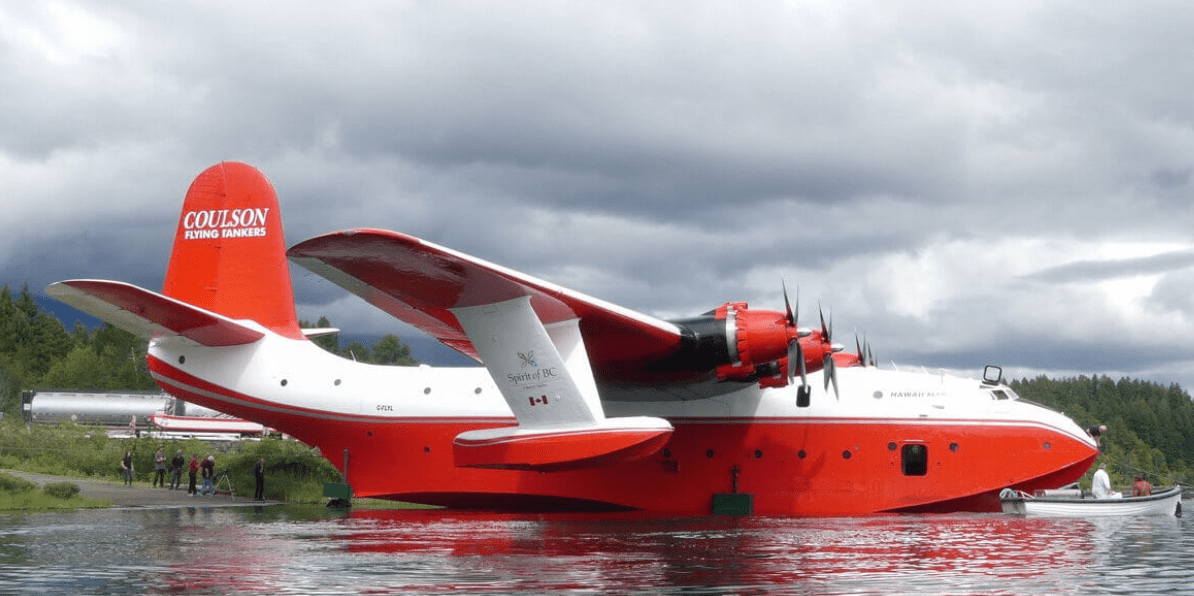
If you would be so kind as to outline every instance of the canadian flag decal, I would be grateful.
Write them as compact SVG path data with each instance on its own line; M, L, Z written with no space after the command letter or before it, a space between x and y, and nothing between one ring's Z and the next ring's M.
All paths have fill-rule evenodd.
M548 405L548 398L544 395L544 396L536 397L532 396L528 398L531 406L540 405Z

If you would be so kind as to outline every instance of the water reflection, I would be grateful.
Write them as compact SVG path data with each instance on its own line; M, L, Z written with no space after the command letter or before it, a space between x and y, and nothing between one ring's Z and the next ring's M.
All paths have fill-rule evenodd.
M320 507L189 508L0 516L0 592L112 593L259 593L282 594L337 593L640 593L997 594L1107 594L1123 592L1182 593L1194 577L1184 558L1191 545L1189 521L1170 517L1084 520L1028 518L996 515L890 516L838 519L741 518L725 517L661 519L625 514L527 516L431 511L329 511Z

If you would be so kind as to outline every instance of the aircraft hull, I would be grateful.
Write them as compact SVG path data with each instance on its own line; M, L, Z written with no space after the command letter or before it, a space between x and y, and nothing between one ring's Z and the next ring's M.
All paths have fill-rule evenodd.
M672 515L704 515L712 512L713 494L739 492L753 495L753 513L772 515L835 516L898 512L1000 511L999 491L1006 488L1028 491L1070 484L1085 473L1098 453L1073 423L1057 423L1055 412L1036 420L1022 414L927 418L920 416L687 416L662 414L675 428L660 450L639 460L585 469L554 472L465 468L454 459L453 440L463 432L517 424L512 416L384 416L328 412L262 400L201 379L151 357L151 367L162 386L186 400L259 421L314 446L347 477L355 495L448 506L495 509L568 510L633 509ZM907 463L906 446L924 455ZM673 411L700 410L694 405L671 405Z

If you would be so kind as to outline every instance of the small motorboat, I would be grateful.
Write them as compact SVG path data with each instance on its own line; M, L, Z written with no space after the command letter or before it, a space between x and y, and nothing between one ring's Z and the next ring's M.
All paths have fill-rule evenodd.
M1150 515L1168 515L1181 516L1181 499L1184 487L1179 486L1155 491L1150 496L1132 497L1116 496L1109 498L1095 498L1085 495L1080 488L1039 491L1031 495L1021 491L1005 489L1000 494L1003 512L1022 515L1093 517Z

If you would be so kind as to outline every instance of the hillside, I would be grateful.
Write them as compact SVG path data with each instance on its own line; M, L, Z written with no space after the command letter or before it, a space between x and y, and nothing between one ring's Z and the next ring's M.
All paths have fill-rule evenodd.
M1136 473L1143 473L1154 484L1189 483L1194 477L1194 406L1189 395L1178 385L1163 386L1145 381L1126 378L1116 381L1104 376L1052 379L1041 377L1012 381L1011 386L1021 397L1064 412L1085 428L1105 424L1109 429L1101 438L1104 457L1116 486L1129 484Z

